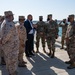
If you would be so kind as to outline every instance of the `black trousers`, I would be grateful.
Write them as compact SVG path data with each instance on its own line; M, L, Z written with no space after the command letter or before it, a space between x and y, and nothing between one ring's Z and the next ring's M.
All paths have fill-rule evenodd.
M33 47L34 35L32 34L28 34L27 37L28 40L26 42L25 51L26 55L30 55L32 53L33 49L34 45Z

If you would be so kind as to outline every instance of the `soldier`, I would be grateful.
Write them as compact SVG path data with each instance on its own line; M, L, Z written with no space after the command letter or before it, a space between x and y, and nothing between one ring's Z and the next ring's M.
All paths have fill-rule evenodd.
M9 73L9 75L17 75L17 68L18 60L19 46L19 42L18 33L15 26L13 22L13 18L14 19L12 11L6 11L4 12L5 16L5 19L2 24L1 27L1 41L0 41L2 45L2 49L4 53L6 64L7 69Z
M1 49L0 53L1 52L0 56L1 54L1 64L4 65L5 65L4 54L2 49L0 46L0 51ZM1 30L1 25L4 20L4 16L0 16L0 28ZM0 35L0 37L1 37L1 36ZM1 46L1 43L0 45Z
M54 58L55 48L55 41L58 36L58 27L57 23L53 20L52 19L52 14L51 14L49 15L48 16L48 20L47 18L48 23L47 24L46 35L46 39L49 51L50 51L48 55L50 56L51 54L51 58Z
M26 30L24 26L25 17L23 16L19 16L19 22L20 23L16 24L16 27L18 32L20 44L19 45L19 55L18 59L19 61L19 65L17 66L22 67L26 67L25 63L26 65L26 63L23 59L23 54L25 50L25 43L27 39L26 32Z
M71 64L66 68L71 69L75 68L75 26L74 15L72 14L73 15L69 15L68 21L70 22L70 26L69 24L68 26L65 38L66 38L67 48L68 46L67 51L70 59L71 60L64 63Z
M39 42L41 37L43 50L46 54L45 47L45 27L46 25L44 21L43 20L43 16L39 16L39 22L37 22L36 26L37 24L36 32L37 30L36 37L36 45L37 51L35 52L39 52L39 48L38 50L39 47Z
M1 39L1 17L3 16L0 16L0 41ZM0 45L0 65L1 63L1 43Z
M61 42L62 46L61 49L64 49L64 45L65 37L67 29L68 24L66 23L66 19L62 19L64 20L60 22L59 25L61 28L62 26L62 37ZM62 25L62 23L63 23L63 24Z

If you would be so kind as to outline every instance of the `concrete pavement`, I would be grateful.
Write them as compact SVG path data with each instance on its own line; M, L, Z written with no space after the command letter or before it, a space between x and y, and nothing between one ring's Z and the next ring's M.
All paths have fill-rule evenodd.
M60 50L61 45L60 40L60 38L58 38L56 43L56 47L55 58L53 58L53 59L46 55L42 50L41 43L40 45L40 49L39 47L40 53L34 55L37 55L31 58L26 58L24 54L24 60L27 61L27 68L18 68L19 74L20 75L75 75L75 69L68 70L67 67L68 65L63 62L70 60L69 59L67 52L64 50ZM8 73L5 66L0 65L0 75L8 75ZM48 53L48 49L46 45L46 50ZM36 48L35 46L35 50L36 52Z

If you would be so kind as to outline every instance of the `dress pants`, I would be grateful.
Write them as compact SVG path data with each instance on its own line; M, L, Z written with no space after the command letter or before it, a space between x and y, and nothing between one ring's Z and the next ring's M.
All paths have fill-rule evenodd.
M27 56L31 54L32 54L33 49L33 45L34 35L32 34L28 34L27 37L26 45L25 50L25 52Z

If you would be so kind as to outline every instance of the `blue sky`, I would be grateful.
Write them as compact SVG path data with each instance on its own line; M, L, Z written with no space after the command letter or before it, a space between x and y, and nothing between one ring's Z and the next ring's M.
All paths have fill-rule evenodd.
M28 14L32 14L33 15L33 19L36 20L38 20L38 18L41 14L44 18L45 21L47 17L47 14L53 14L53 19L57 19L62 20L63 18L67 18L69 14L75 14L75 0L0 0L0 15L4 15L4 11L10 10L14 12L12 13L16 14L14 16L15 20L18 20L18 16L20 15L24 15L26 18Z

